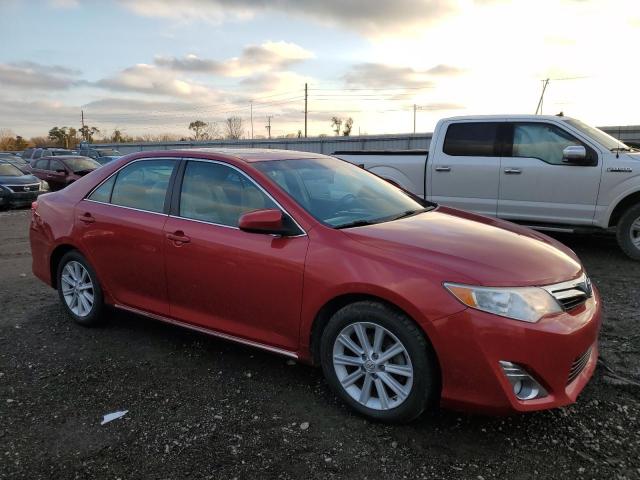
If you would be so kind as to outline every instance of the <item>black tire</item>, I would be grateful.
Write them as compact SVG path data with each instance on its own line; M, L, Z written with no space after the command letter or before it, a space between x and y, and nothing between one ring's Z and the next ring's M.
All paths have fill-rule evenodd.
M626 210L618 222L616 234L618 243L623 252L633 260L640 261L640 246L635 245L632 240L632 225L640 219L640 204L636 204Z
M57 289L61 303L67 314L77 323L83 326L89 327L98 325L104 322L105 318L105 309L103 293L95 272L93 268L81 253L75 250L66 253L59 262L57 270ZM63 284L62 277L65 266L72 261L78 262L85 268L91 280L93 297L93 303L88 314L82 316L78 315L72 311L67 302L63 293Z
M389 423L405 423L415 419L439 400L440 386L439 371L433 350L422 331L405 315L381 303L373 301L361 301L346 306L335 313L328 323L322 334L320 346L321 363L324 375L331 389L346 403L359 413L373 420ZM350 395L341 384L334 367L333 358L334 345L339 334L347 327L358 322L363 322L380 326L393 334L402 344L411 361L413 368L413 382L408 396L396 407L385 410L370 408L361 403Z

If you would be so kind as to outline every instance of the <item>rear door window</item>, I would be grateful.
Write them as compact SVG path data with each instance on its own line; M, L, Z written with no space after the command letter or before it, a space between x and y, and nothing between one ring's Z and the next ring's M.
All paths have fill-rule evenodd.
M469 123L452 123L447 129L443 149L445 154L453 156L466 156L489 157L500 156L499 151L497 137L499 122L471 122Z
M110 197L111 204L147 211L161 213L163 212L169 184L176 162L168 159L135 161L119 171L116 177ZM104 190L97 195L104 199L106 194Z

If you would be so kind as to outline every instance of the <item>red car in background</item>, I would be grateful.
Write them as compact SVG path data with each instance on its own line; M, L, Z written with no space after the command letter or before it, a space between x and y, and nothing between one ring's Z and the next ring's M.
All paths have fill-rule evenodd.
M595 370L601 311L600 297L573 251L547 236L510 223L428 203L349 163L317 154L269 150L202 150L139 152L116 160L59 192L43 195L34 206L30 230L34 275L58 290L63 307L78 324L93 325L105 319L105 304L322 366L326 379L336 394L360 413L381 421L398 422L413 420L430 405L497 413L551 408L573 403Z
M59 190L74 182L85 175L101 167L101 164L90 158L81 156L67 155L55 156L43 157L33 162L31 170L31 173L40 179L46 181L52 190Z

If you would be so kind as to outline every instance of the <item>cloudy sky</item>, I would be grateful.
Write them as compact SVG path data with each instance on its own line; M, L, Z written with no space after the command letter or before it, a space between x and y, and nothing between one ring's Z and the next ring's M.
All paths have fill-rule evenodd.
M331 134L331 116L354 118L354 133L396 133L413 131L413 105L417 104L417 131L431 131L439 117L465 114L534 113L544 77L551 79L544 103L544 113L563 112L597 125L640 124L640 59L640 0L179 0L0 0L0 126L23 136L43 135L53 126L80 126L80 110L84 110L86 122L109 134L116 127L131 135L166 132L188 136L187 124L192 120L221 121L234 114L243 118L249 134L250 106L253 102L254 135L265 135L266 116L272 116L272 135L292 134L303 128L304 84L309 84L309 135Z

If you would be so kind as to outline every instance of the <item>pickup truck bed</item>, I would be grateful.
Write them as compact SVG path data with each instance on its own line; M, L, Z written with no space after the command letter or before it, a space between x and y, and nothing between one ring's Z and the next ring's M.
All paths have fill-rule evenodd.
M383 178L388 181L421 197L426 198L428 150L368 150L364 151L336 151L332 155L341 159L357 165Z

